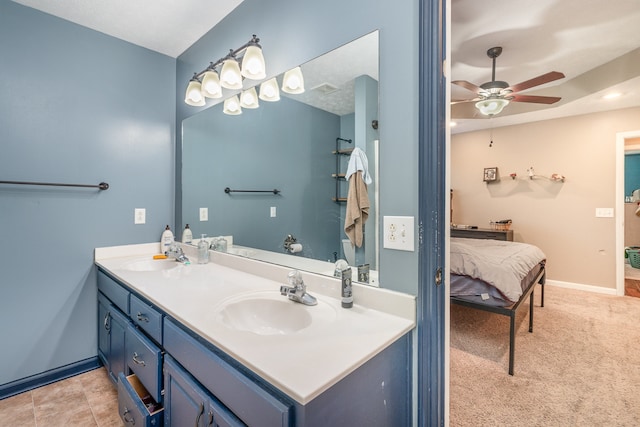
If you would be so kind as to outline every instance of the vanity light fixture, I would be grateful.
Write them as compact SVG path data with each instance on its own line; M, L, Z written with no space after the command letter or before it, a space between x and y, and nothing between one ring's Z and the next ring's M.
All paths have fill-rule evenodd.
M304 80L302 72L299 66L285 72L283 79L282 90L287 93L294 94L299 94L305 92L304 85Z
M222 98L222 88L218 74L214 69L208 69L204 74L202 80L201 86L202 90L202 94L206 97L211 98Z
M487 115L494 115L498 114L509 104L509 100L502 98L489 98L476 102L475 106L482 114Z
M185 96L185 103L192 106L205 106L205 100L201 90L201 83L195 75L190 81L187 88Z
M241 93L240 98L240 107L245 108L254 109L259 107L258 96L255 87L246 90Z
M205 106L205 97L212 98L222 98L222 88L237 90L242 89L244 78L259 80L266 78L266 69L261 47L259 43L260 39L254 34L248 42L234 50L230 50L226 56L210 64L205 70L194 74L188 85L185 97L185 103L194 106ZM242 70L239 64L238 60L242 60ZM196 92L200 91L200 97Z
M231 115L237 115L242 114L242 110L240 104L237 94L224 101L224 106L223 110L224 114Z
M277 80L275 77L271 79L264 82L260 84L260 90L259 99L270 102L280 101L280 96L278 84Z

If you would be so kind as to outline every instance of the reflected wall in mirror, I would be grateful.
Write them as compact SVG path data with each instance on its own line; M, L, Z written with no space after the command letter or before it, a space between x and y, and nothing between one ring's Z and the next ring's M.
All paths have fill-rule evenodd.
M258 109L244 109L240 116L223 115L222 102L183 121L182 216L185 224L189 224L194 236L233 236L233 247L243 247L241 254L247 256L266 251L276 255L271 261L300 269L300 258L324 261L314 272L333 275L333 263L338 259L349 259L351 265L369 264L371 270L376 270L378 263L378 133L371 123L378 118L378 32L375 31L302 65L306 91L295 95L282 92L279 102L261 102ZM339 153L357 147L365 152L373 182L368 185L369 216L365 225L364 244L352 254L346 253L352 246L343 242L347 237L344 231L345 207L349 183L343 179L351 155ZM295 236L303 251L292 254L285 250L284 243L288 235ZM208 221L200 221L200 208L208 208ZM241 192L225 192L225 188ZM242 192L256 189L263 192Z
M625 153L624 176L624 192L625 202L631 202L636 203L640 200L636 198L640 196L637 191L634 197L634 191L640 189L640 138L625 139Z

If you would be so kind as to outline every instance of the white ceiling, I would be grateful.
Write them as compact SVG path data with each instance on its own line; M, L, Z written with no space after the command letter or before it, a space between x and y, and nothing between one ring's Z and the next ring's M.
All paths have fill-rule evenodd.
M503 52L497 59L496 80L503 80L512 85L551 71L560 71L566 75L563 79L521 93L560 96L563 100L550 106L519 103L511 103L499 116L489 119L476 113L473 103L466 103L452 107L452 119L458 123L451 131L454 133L564 116L640 105L640 0L581 0L577 1L557 0L494 0L487 2L472 0L452 0L451 49L451 80L466 80L478 85L491 80L491 59L487 57L486 50L494 46L503 46ZM452 84L451 99L472 99L475 94ZM615 89L624 94L615 100L605 101L601 96ZM609 63L621 57L617 62Z
M200 38L242 2L241 0L110 0L12 0L15 2L61 18L172 57L177 57Z

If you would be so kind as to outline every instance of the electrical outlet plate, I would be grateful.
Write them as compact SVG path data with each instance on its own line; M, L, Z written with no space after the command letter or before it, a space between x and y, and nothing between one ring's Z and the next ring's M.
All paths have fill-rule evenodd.
M614 209L612 208L596 208L595 216L598 217L614 217Z
M205 208L200 208L199 213L200 222L201 221L208 221L208 208L204 207Z
M134 224L145 224L146 222L146 209L142 208L135 208L134 211Z
M383 247L389 249L408 251L414 251L414 234L414 217L410 216L383 216L383 223L384 234L383 241Z

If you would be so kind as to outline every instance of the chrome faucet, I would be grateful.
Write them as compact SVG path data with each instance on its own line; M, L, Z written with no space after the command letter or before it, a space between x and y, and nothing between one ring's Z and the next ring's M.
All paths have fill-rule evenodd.
M312 306L317 304L317 299L306 292L306 286L299 271L293 270L288 275L288 281L290 286L282 285L280 289L281 294L288 297L290 300L307 305Z
M182 247L176 243L173 243L169 248L169 249L165 254L165 255L173 257L177 262L186 263L190 263L189 259L186 256L183 251Z

